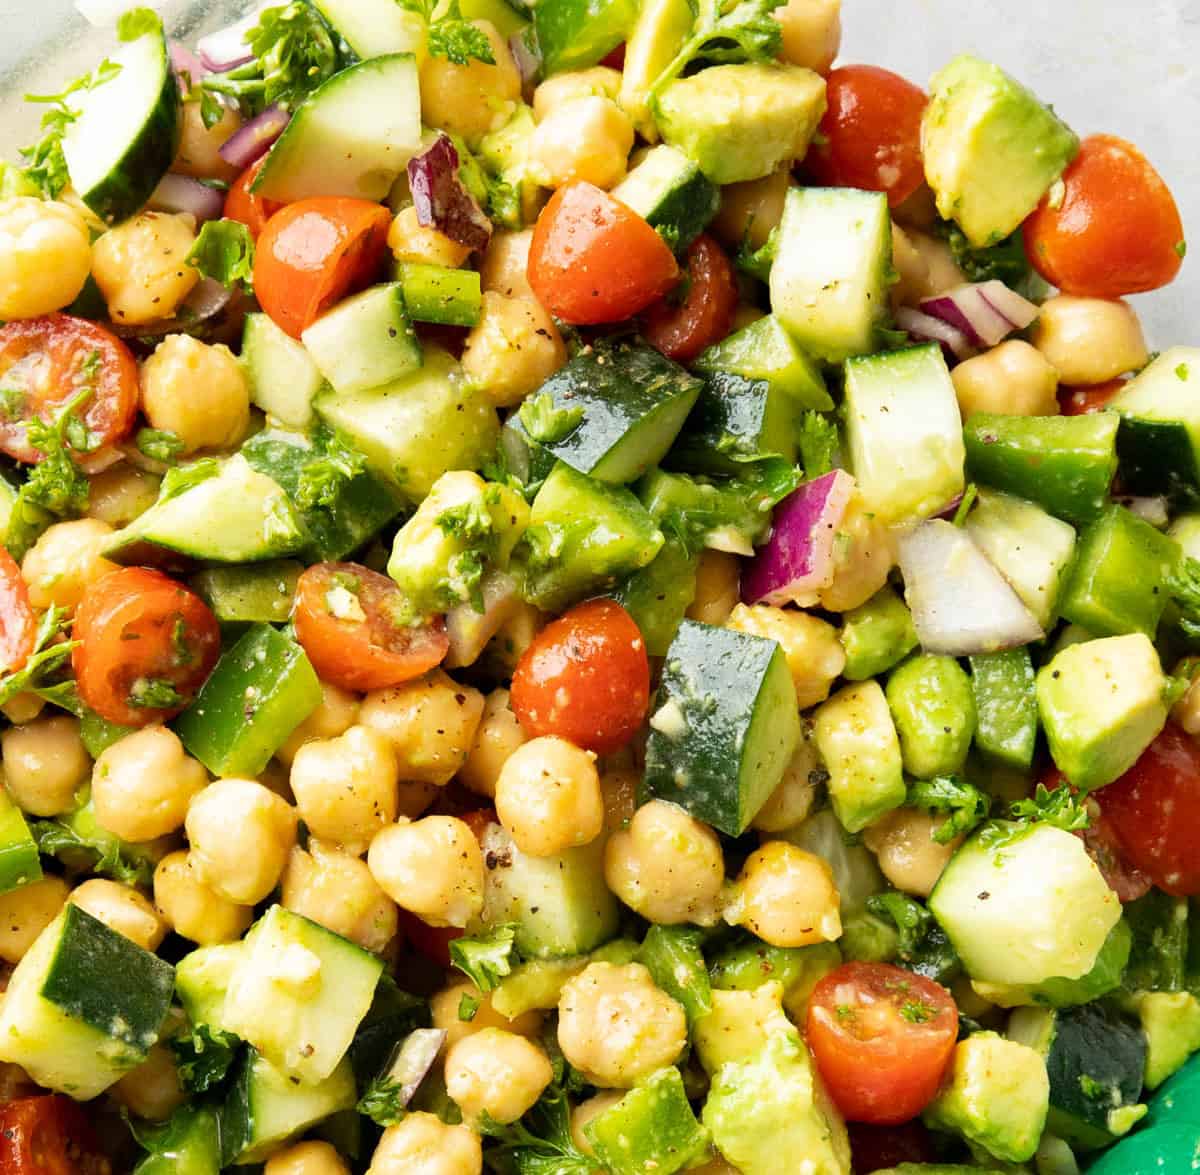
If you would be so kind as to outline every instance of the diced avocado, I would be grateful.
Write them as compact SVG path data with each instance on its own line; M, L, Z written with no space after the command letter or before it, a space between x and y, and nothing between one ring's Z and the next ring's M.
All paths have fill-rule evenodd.
M954 658L920 653L906 661L890 674L886 689L886 696L899 739L905 770L918 778L926 779L958 772L965 762L976 727L976 711L970 678Z
M1044 1128L1049 1106L1049 1082L1043 1057L1031 1047L990 1032L978 1032L957 1043L942 1090L924 1112L924 1122L933 1128L955 1133L999 1159L1017 1164L1032 1158Z
M250 386L251 402L288 428L306 429L312 421L312 401L323 386L323 377L303 344L286 333L264 312L247 314L244 325L241 355L243 368Z
M917 646L917 637L909 609L890 586L885 585L867 602L844 614L840 639L847 656L843 676L850 682L863 681L885 672L897 663Z
M626 43L625 56L618 102L633 122L636 129L648 143L656 143L659 137L651 102L651 89L682 47L692 29L696 14L688 0L646 0L640 6L636 21Z
M930 84L930 101L923 116L921 134L926 178L935 195L941 217L958 222L971 244L981 248L1000 242L1019 227L1078 152L1078 139L1072 131L1028 90L996 66L969 55L961 55L936 74Z
M41 878L42 872L37 844L30 831L24 815L0 785L0 894L12 891Z
M1154 1089L1183 1066L1192 1053L1200 1049L1200 1000L1189 992L1139 992L1131 1000L1132 1007L1138 1016L1147 1041L1144 1082L1147 1088Z
M792 1032L792 1027L782 1008L783 989L778 981L770 981L748 990L713 990L711 1010L694 1024L693 1039L697 1055L705 1071L712 1077L724 1064L746 1060L761 1050L773 1034Z
M897 732L883 689L873 680L844 688L819 707L814 716L815 742L829 773L829 793L837 818L848 832L858 832L888 811L904 803L907 794L902 772L902 753Z
M701 948L705 933L698 928L681 925L658 925L650 926L639 951L638 960L650 973L656 984L684 1008L689 1024L693 1024L712 1010L711 983Z
M224 1017L225 998L232 977L246 953L244 943L240 941L197 948L185 955L176 968L176 992L192 1026L206 1025L220 1031L230 1031Z
M295 560L278 560L245 566L209 568L190 577L189 584L211 608L219 621L224 624L263 622L285 624L290 617L297 583L304 566Z
M531 1010L548 1010L557 1007L561 991L566 982L582 971L590 960L586 954L558 959L533 959L514 968L491 993L491 1005L501 1016L511 1020Z
M1168 713L1167 682L1153 645L1143 633L1135 633L1075 644L1060 652L1037 673L1038 708L1054 761L1074 786L1086 792L1113 782L1129 768L1164 727Z
M753 938L726 947L713 957L710 967L710 981L713 988L720 990L753 991L768 983L777 982L781 985L783 1005L796 1022L802 1022L812 990L823 976L836 968L843 960L837 943L822 943L800 948L775 947Z
M782 165L803 157L826 107L825 80L808 69L790 65L756 63L719 65L667 84L656 96L657 122L664 141L691 157L712 182L721 185L762 178Z
M503 127L484 136L478 147L478 156L489 172L513 193L511 207L496 208L496 199L491 200L491 210L502 214L498 217L507 228L519 229L536 219L543 197L543 190L539 181L539 167L531 160L529 148L536 124L531 107L522 103Z
M674 252L683 252L716 215L720 205L720 190L701 172L696 163L674 147L662 144L649 150L629 173L611 192L612 197L629 207L656 229Z

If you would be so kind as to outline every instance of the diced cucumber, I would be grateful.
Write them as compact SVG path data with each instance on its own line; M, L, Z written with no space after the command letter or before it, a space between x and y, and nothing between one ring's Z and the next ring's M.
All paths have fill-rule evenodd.
M486 20L493 24L502 37L509 38L528 29L530 22L526 19L530 6L518 2L510 3L506 0L460 0L459 9L466 20ZM439 2L438 13L443 9Z
M657 230L672 249L678 252L684 250L715 217L720 205L720 190L700 170L696 163L674 147L663 144L651 149L624 179L611 191L611 195L635 211Z
M161 26L120 45L109 58L117 70L108 80L71 96L66 103L78 115L68 124L61 142L72 185L85 204L104 221L112 225L139 212L174 160L181 133L181 95Z
M482 301L480 273L476 270L448 268L444 266L405 262L397 266L396 278L403 292L404 301L408 314L416 321L447 325L470 327L475 325L480 317Z
M977 718L975 745L986 754L1012 766L1027 768L1032 764L1038 728L1038 714L1034 669L1028 647L975 656L969 658Z
M334 75L302 103L260 167L251 191L262 198L290 202L311 196L338 195L381 201L421 144L420 99L416 58L410 53L395 53L364 60Z
M176 992L192 1026L206 1025L215 1030L230 1031L224 1013L226 995L233 975L247 952L241 941L197 948L185 955L176 968Z
M250 387L251 401L271 417L291 428L306 429L312 421L312 402L324 384L322 375L303 344L287 334L263 312L247 314L244 324L241 357Z
M284 624L290 617L296 586L304 565L293 560L279 560L246 566L212 568L197 573L190 578L189 585L205 600L221 624L263 623Z
M776 641L685 619L668 651L647 741L645 771L639 794L640 803L657 797L677 803L694 816L733 836L741 835L778 784L800 736L795 688L782 650Z
M42 878L42 871L37 845L29 829L23 813L12 801L0 784L0 895Z
M633 617L641 631L649 656L664 656L695 594L699 554L691 553L677 538L667 537L659 552L649 564L631 574L613 590L612 595Z
M808 354L832 362L875 351L878 331L888 315L888 288L891 271L891 222L885 195L849 189L793 188L788 192L779 232L778 252L769 276L771 307L778 319Z
M597 64L626 38L637 16L638 8L636 0L555 0L534 6L533 22L546 76L567 71L584 69Z
M216 1110L209 1106L184 1103L165 1123L139 1126L138 1141L151 1152L133 1169L133 1175L218 1175L221 1161L219 1124Z
M931 344L847 361L845 384L846 439L850 468L855 477L865 508L892 524L916 521L937 514L964 489L964 451L961 420L954 389L942 352L936 344Z
M169 1007L174 981L174 968L70 902L38 937L12 973L0 1011L0 1059L20 1066L39 1084L85 1101L97 1096L143 1060L155 1042Z
M363 60L394 54L411 54L420 57L425 54L426 23L419 12L396 4L391 0L313 0L313 4L329 24L346 42L357 57Z
M646 0L640 6L635 24L627 39L621 85L618 97L619 103L633 121L636 129L648 143L656 143L659 137L650 101L652 88L682 47L693 27L695 12L688 0Z

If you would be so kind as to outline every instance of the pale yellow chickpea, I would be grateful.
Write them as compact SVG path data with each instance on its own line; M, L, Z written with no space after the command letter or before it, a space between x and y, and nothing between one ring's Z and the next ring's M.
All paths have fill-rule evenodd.
M931 297L965 283L967 279L955 262L951 248L943 239L913 228L905 228L910 246L919 254L924 269L914 267L909 274L910 282L905 304L913 304L923 298ZM918 275L923 275L923 280L917 280Z
M556 736L544 736L523 744L505 761L495 785L495 804L498 817L523 853L539 857L553 856L596 839L603 827L604 809L594 755Z
M537 125L529 144L529 162L541 185L557 188L573 180L581 180L606 190L614 186L625 176L634 138L633 123L629 117L611 98L592 95L574 98L550 110Z
M878 516L864 508L861 497L856 492L852 497L838 530L838 540L834 545L835 569L832 583L820 592L818 599L821 607L834 612L845 612L865 603L887 582L890 571L897 561L897 550L895 536Z
M532 228L520 231L500 230L494 233L481 261L480 270L481 289L485 292L494 292L509 298L522 298L537 301L527 276L528 257L533 235Z
M944 819L916 808L900 807L887 813L864 831L863 839L868 848L875 853L882 872L896 889L924 898L929 896L946 865L958 846L959 839L941 845L932 838Z
M364 698L359 717L360 723L381 733L391 740L397 754L401 779L410 782L429 782L442 787L460 770L469 753L483 713L484 697L480 691L456 682L440 669L401 685L371 692Z
M790 166L761 178L728 185L722 188L720 208L712 226L714 233L731 248L738 248L745 242L753 249L760 248L781 221L785 199L791 180Z
M608 766L599 778L604 808L604 827L607 832L614 832L628 828L637 809L637 795L641 780L641 772L632 765Z
M589 965L564 985L559 1002L558 1042L566 1059L594 1084L603 1088L629 1088L655 1070L675 1063L687 1043L687 1028L683 1007L655 985L649 971L639 963L620 965L597 962Z
M377 729L357 724L333 739L309 741L299 748L292 763L290 782L300 816L314 835L342 844L354 856L362 854L376 832L397 818L398 759L389 739Z
M62 309L75 300L88 277L92 259L89 232L83 219L75 210L60 202L46 202L33 197L15 197L0 201L0 321L33 318Z
M283 906L312 920L372 952L381 953L397 931L398 915L396 905L382 890L363 861L315 838L309 840L308 851L293 846L281 881Z
M465 1125L447 1125L433 1114L425 1112L408 1113L397 1125L389 1127L382 1133L366 1175L480 1175L482 1168L482 1148L479 1135Z
M241 118L235 109L222 104L220 118L210 127L205 127L200 102L183 103L181 138L179 147L171 171L201 179L233 180L238 175L238 168L224 160L218 150L241 127Z
M11 964L18 963L44 928L50 924L62 909L68 899L69 888L66 882L58 877L49 876L0 895L0 959Z
M781 947L800 947L837 939L841 935L840 898L829 865L821 858L785 841L769 841L748 857L736 883L737 897L725 910L726 920L735 925L742 925L771 945Z
M592 1145L585 1132L585 1128L590 1122L620 1101L626 1094L621 1090L609 1090L598 1093L572 1108L570 1119L571 1137L576 1147L588 1156L595 1154Z
M716 626L723 626L740 599L740 567L738 559L729 553L706 549L701 554L696 573L696 587L694 597L686 612L687 618Z
M535 1037L541 1028L544 1018L541 1012L534 1010L526 1012L510 1021L493 1008L490 993L481 993L469 979L453 983L434 994L430 999L432 1026L446 1032L445 1049L450 1049L460 1040L488 1028L496 1028L522 1036ZM460 1019L459 1012L464 995L478 1004L470 1020Z
M167 929L151 902L133 887L102 878L92 878L82 883L71 893L70 901L111 928L150 952L155 951L165 936Z
M193 798L187 810L185 828L190 847L188 860L200 880L222 897L239 904L253 905L267 896L279 880L296 837L297 814L284 800L253 780L225 779L212 783Z
M163 726L149 726L124 737L106 749L96 761L93 769L91 795L97 820L103 828L124 840L135 842L151 840L174 832L183 824L189 805L208 782L207 773L200 763L188 755L174 732Z
M540 83L535 90L532 103L535 118L539 123L560 107L577 98L597 95L615 101L621 87L622 77L620 71L604 66L597 66L587 69L557 74Z
M125 325L140 325L172 316L199 279L199 270L185 262L195 239L195 222L191 216L146 211L106 231L92 244L92 275L104 298L113 322Z
M486 134L505 125L521 97L521 78L506 41L489 21L475 20L470 23L485 33L491 47L495 65L472 58L466 65L456 65L444 57L430 56L420 67L421 109L423 121L453 134L460 134L472 147Z
M155 1122L163 1121L186 1100L187 1096L181 1086L174 1057L170 1049L165 1044L155 1044L150 1050L145 1060L122 1077L111 1090L113 1096L136 1117Z
M964 420L976 412L1033 416L1056 415L1060 411L1057 397L1058 373L1039 350L1022 340L1013 339L959 364L951 374L961 414Z
M329 1142L309 1140L288 1146L268 1159L263 1170L263 1175L349 1175L349 1168L333 1146Z
M510 706L510 692L505 689L496 689L486 697L482 716L469 754L457 777L472 791L489 798L495 795L497 780L504 765L511 755L526 742L526 736Z
M889 288L889 297L893 308L901 306L914 306L926 293L930 279L929 266L924 255L919 251L908 234L900 225L892 222L892 263L898 280Z
M203 946L237 941L249 926L253 915L252 907L232 902L218 894L199 879L188 860L188 852L181 850L167 855L157 865L153 881L154 902L159 914L176 933Z
M450 238L435 227L419 224L416 207L411 205L397 212L389 229L387 243L397 261L438 265L449 268L458 268L466 262L470 255L471 249Z
M330 739L343 734L357 722L360 705L359 695L327 682L321 682L321 702L296 728L274 755L286 765L291 766L300 747L309 741Z
M478 1121L485 1113L495 1121L504 1124L513 1122L529 1110L553 1078L553 1070L544 1050L524 1037L498 1028L489 1027L465 1037L449 1049L445 1058L445 1077L447 1093L458 1105L466 1121Z
M1198 675L1174 705L1171 712L1171 717L1185 732L1194 737L1200 734L1200 675ZM1176 667L1176 676L1189 677L1188 668L1186 663Z
M840 0L789 0L788 4L772 13L782 28L781 58L785 61L811 69L822 74L828 73L839 51L841 39Z
M440 790L437 785L424 781L401 781L397 787L397 818L414 819L424 814L432 804Z
M91 762L80 737L78 720L63 714L38 719L26 725L10 727L0 734L0 749L8 793L22 810L38 817L50 817L75 808L75 794L90 772Z
M105 470L91 478L87 516L115 528L126 526L147 510L157 499L161 479L150 473L123 462Z
M101 556L101 552L114 532L112 526L92 517L53 524L38 539L25 555L21 565L22 575L29 589L30 602L39 609L55 605L73 610L82 600L89 586L104 575L116 569L116 565Z
M229 348L221 344L208 344L184 334L168 335L143 364L141 370L141 407L151 426L174 434L183 445L182 453L189 454L201 449L224 449L236 446L245 436L249 427L249 386L241 365Z
M701 925L714 925L719 919L719 904L724 878L724 862L720 843L714 831L674 804L654 799L636 810L627 830L615 832L605 846L604 872L607 885L620 900L653 923L670 924L689 922Z
M796 827L808 816L816 796L821 767L820 758L812 738L810 723L803 722L802 735L778 785L751 822L752 827L762 832L777 833Z
M796 688L798 707L804 710L827 699L833 681L841 674L845 664L845 654L836 629L825 621L802 611L771 606L737 604L725 624L727 628L777 641L783 651Z
M21 691L0 707L0 711L13 725L22 725L32 721L44 711L46 703L44 699L31 691ZM4 666L5 671L11 667Z
M1061 294L1044 302L1032 331L1032 343L1056 371L1061 382L1068 385L1084 385L1100 383L1145 366L1149 359L1149 353L1139 320L1133 309L1125 301L1088 298Z
M567 362L566 347L553 320L539 302L530 298L506 296L489 290L483 294L480 318L468 335L462 358L462 368L466 377L484 392L490 402L497 407L508 407L517 404Z
M385 828L372 839L367 859L371 873L382 888L397 904L434 926L464 927L482 912L485 880L484 860L478 841L468 825L454 817L435 815Z

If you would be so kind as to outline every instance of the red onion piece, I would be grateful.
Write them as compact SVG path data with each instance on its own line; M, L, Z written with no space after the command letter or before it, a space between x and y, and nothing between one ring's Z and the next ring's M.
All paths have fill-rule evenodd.
M978 285L980 295L994 310L1009 322L1014 330L1022 330L1028 327L1037 317L1040 311L1038 306L1009 288L1002 281L993 279Z
M896 325L907 332L914 340L939 342L948 362L968 359L978 353L961 330L940 319L909 307L900 307L894 312Z
M801 485L775 508L771 535L744 570L741 587L742 598L746 603L795 604L808 607L816 603L819 593L832 582L835 570L834 549L836 535L854 488L853 477L841 470L836 470Z
M388 1066L387 1077L400 1085L396 1095L399 1105L407 1106L431 1068L444 1044L447 1036L446 1029L414 1029L397 1047Z
M225 162L244 170L266 153L290 122L290 114L278 105L272 105L243 125L220 146L218 153Z
M487 573L481 584L483 611L477 611L473 602L469 601L454 606L445 614L446 631L450 644L444 663L448 668L463 667L474 663L483 652L483 648L504 622L511 617L521 602L518 585L514 578L505 572L494 570Z
M172 41L170 45L170 53L173 67L180 81L181 86L185 91L190 88L185 82L184 74L193 86L199 82L201 78L210 72L190 49L178 42Z
M181 304L175 315L149 323L134 325L114 322L107 325L112 332L136 347L142 341L151 349L156 340L168 334L185 333L213 341L228 342L240 337L245 313L253 307L250 300L240 292L232 291L213 278L202 277Z
M988 282L962 285L920 302L920 310L926 314L947 323L961 332L974 347L994 347L1014 331L1028 325L1037 315L1037 307L1007 288L1002 281L994 280Z
M409 161L406 170L419 225L436 228L451 239L473 250L485 250L492 235L492 224L460 179L458 152L449 138L443 134L426 150Z
M226 72L255 59L246 39L247 34L258 25L263 7L259 6L242 19L200 39L196 47L200 60L213 72Z
M542 63L540 56L527 40L523 32L516 32L509 39L508 44L522 81L522 86L531 86L541 71Z
M188 213L194 216L199 224L209 220L219 219L223 212L225 193L206 185L197 179L168 172L161 180L150 197L148 203L149 207L156 210L174 213Z

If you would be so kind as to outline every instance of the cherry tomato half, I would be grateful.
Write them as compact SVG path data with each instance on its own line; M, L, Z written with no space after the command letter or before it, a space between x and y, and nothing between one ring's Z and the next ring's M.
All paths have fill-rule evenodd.
M1082 142L1079 153L1063 174L1062 199L1052 206L1049 194L1025 222L1024 237L1029 261L1045 279L1066 293L1110 299L1158 288L1172 281L1183 262L1184 236L1180 214L1169 188L1146 158L1130 143L1111 135L1093 135Z
M536 295L553 314L572 324L600 324L620 321L637 313L668 292L678 281L679 272L673 254L661 237L642 217L594 185L576 180L556 190L536 222L527 265L527 276Z
M260 305L282 329L295 338L328 308L349 293L369 284L380 267L391 219L386 207L369 201L345 197L313 197L286 205L269 218L258 239L254 265L254 288Z
M1178 726L1170 722L1121 778L1093 793L1129 862L1149 875L1155 885L1175 896L1200 895L1200 747Z
M212 611L195 593L163 573L142 568L122 568L105 575L90 587L76 614L73 635L80 643L71 654L80 696L88 706L110 722L138 727L172 718L187 705L216 664L220 649L220 628Z
M27 442L26 427L31 419L50 420L68 402L90 389L76 413L88 431L88 452L123 439L132 429L137 409L139 385L137 363L128 348L106 329L90 321L58 313L42 317L11 322L0 328L0 386L3 390L0 406L0 449L23 463L37 463L43 454Z
M921 118L929 100L923 90L887 69L866 65L851 65L832 70L827 79L827 109L819 125L818 136L804 162L804 167L824 186L850 187L887 193L889 206L896 207L911 195L924 180L920 133Z
M404 593L388 578L355 563L320 563L308 568L299 579L293 618L297 635L320 678L347 689L365 691L396 685L421 675L441 663L450 645L441 617L430 623L413 625L406 622Z
M223 212L225 218L238 221L247 227L256 239L262 232L271 216L284 207L283 203L253 194L250 189L266 157L265 155L243 171L230 187L226 197Z
M1103 410L1120 391L1127 381L1123 379L1115 379L1101 384L1060 388L1058 396L1062 415L1072 416L1095 413Z
M22 577L19 566L6 549L0 546L0 673L7 673L21 668L34 649L36 635L36 624L26 585Z
M52 1094L15 1099L0 1107L0 1170L7 1175L110 1175L111 1165L103 1153L82 1107L64 1095Z
M625 745L642 725L649 703L650 666L641 632L629 613L613 600L596 599L579 604L541 630L518 663L512 679L511 705L523 728L532 736L556 735L598 754L610 754Z
M833 1100L847 1119L883 1125L896 1125L914 1118L934 1096L954 1048L958 1031L957 1007L949 993L934 981L889 964L853 962L844 964L818 981L811 997L806 1022L806 1039Z
M643 332L648 342L668 358L685 363L693 359L706 347L724 338L730 331L737 305L738 294L736 278L733 267L723 250L712 238L704 233L692 243L687 252L686 287L682 301L675 301L673 293L650 307L645 314Z

